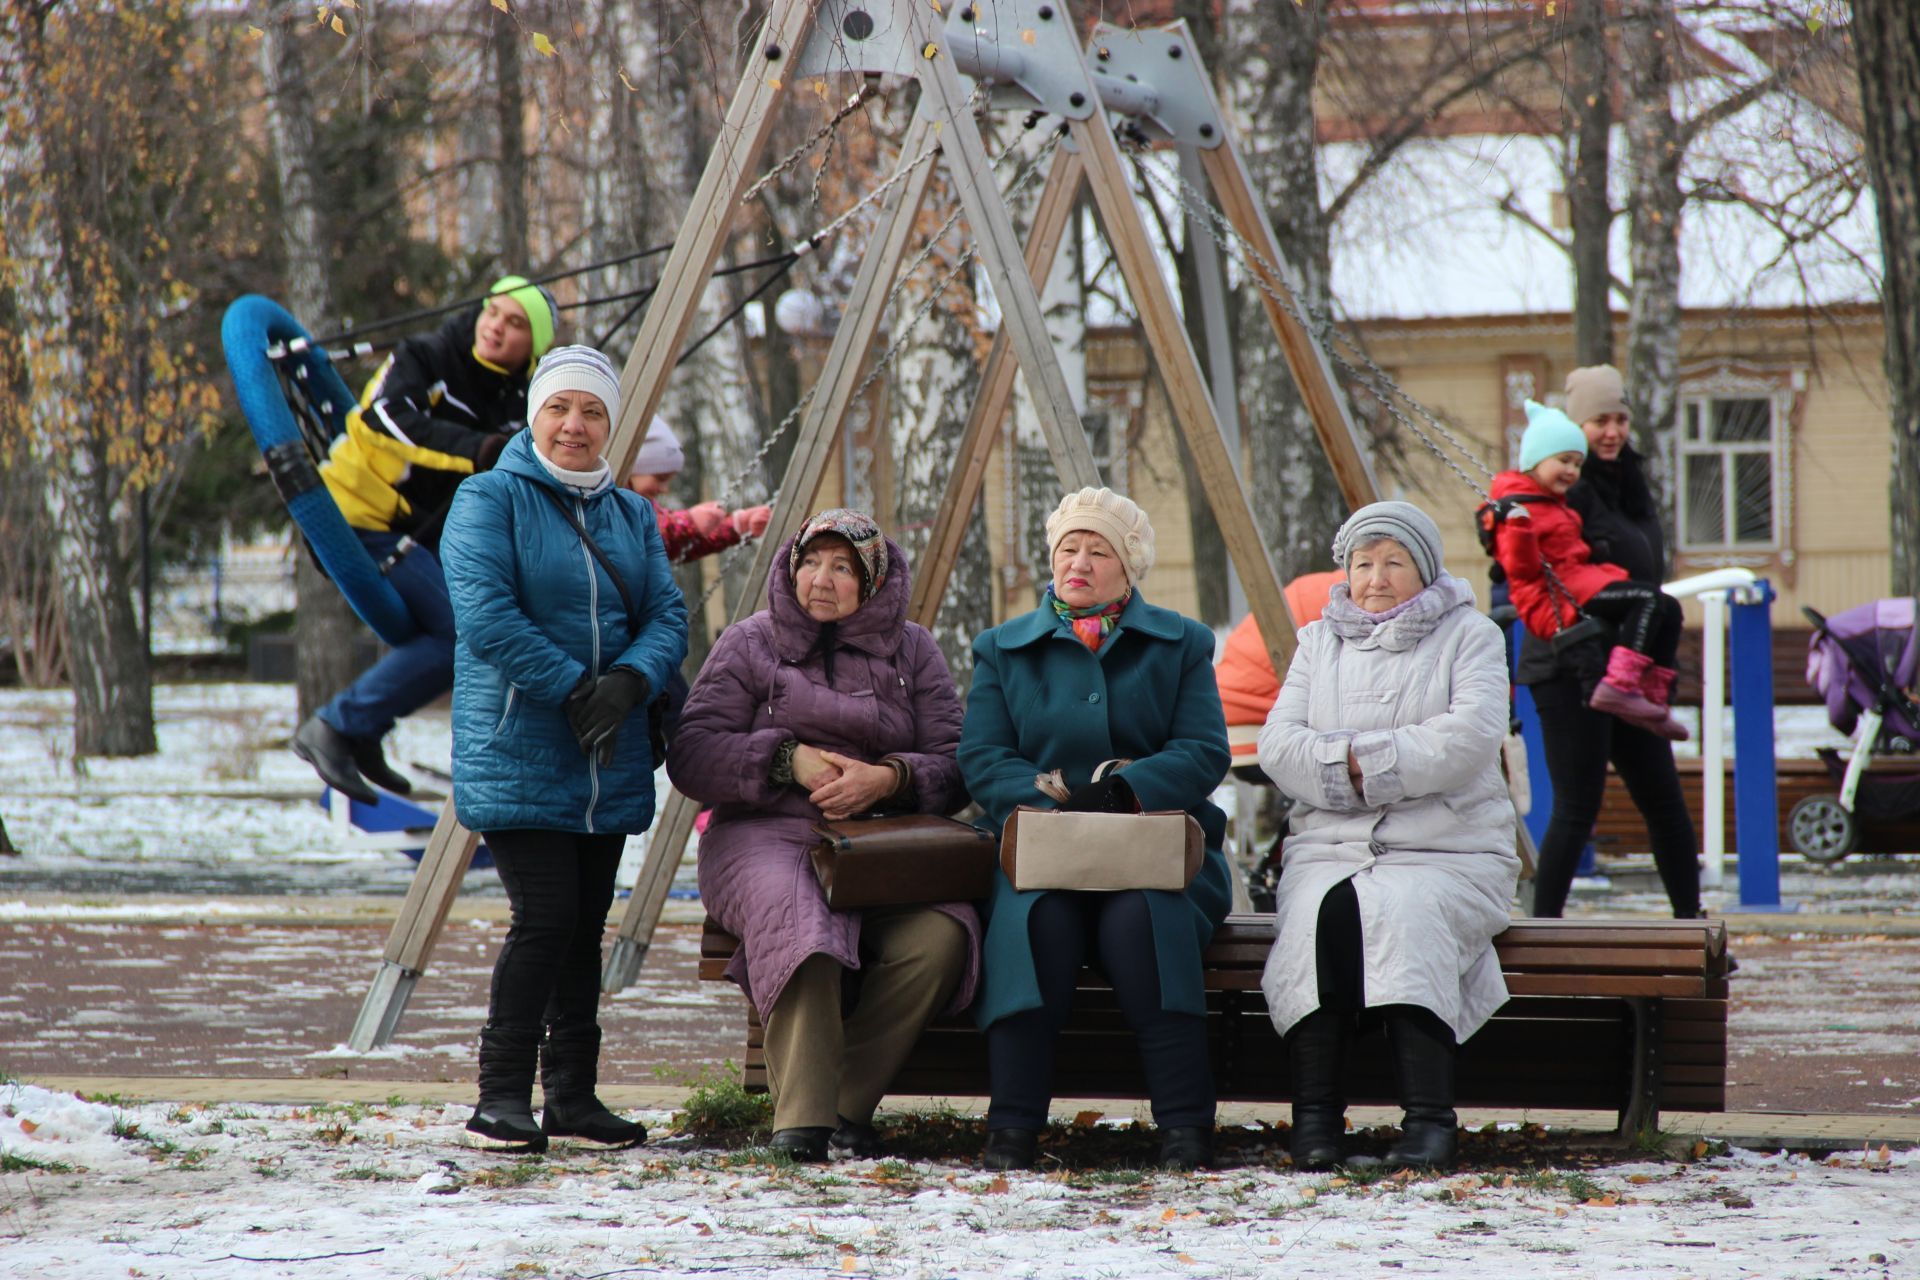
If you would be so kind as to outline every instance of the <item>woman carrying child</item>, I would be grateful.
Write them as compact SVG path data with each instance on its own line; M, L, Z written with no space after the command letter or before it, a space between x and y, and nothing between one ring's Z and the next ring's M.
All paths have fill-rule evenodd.
M1541 842L1533 908L1538 916L1561 916L1579 857L1595 826L1612 764L1647 824L1648 842L1676 919L1701 915L1697 836L1681 788L1670 742L1647 727L1591 708L1596 662L1585 655L1601 646L1592 642L1554 647L1544 638L1553 634L1551 615L1542 630L1533 619L1521 644L1515 682L1529 688L1539 716L1553 798L1552 815ZM1573 369L1566 380L1566 417L1578 425L1588 452L1577 483L1563 495L1568 514L1580 520L1581 568L1608 570L1614 582L1658 583L1665 569L1665 536L1640 456L1630 445L1630 423L1621 376L1611 365ZM1508 503L1529 508L1535 529L1535 549L1559 571L1553 544L1538 529L1543 503ZM1650 625L1646 667L1672 667L1671 650L1653 642ZM1598 590L1588 596L1587 612L1594 613ZM1670 692L1663 672L1656 693ZM1524 593L1515 583L1515 604Z
M1588 455L1587 434L1562 411L1528 400L1525 405L1529 423L1522 437L1518 468L1495 476L1490 493L1498 514L1494 553L1507 578L1513 604L1530 632L1549 641L1587 615L1614 624L1618 640L1608 655L1605 671L1588 697L1587 706L1672 740L1686 740L1690 734L1669 712L1682 619L1680 605L1654 582L1633 580L1618 564L1594 563L1580 514L1568 504L1567 494L1579 480Z

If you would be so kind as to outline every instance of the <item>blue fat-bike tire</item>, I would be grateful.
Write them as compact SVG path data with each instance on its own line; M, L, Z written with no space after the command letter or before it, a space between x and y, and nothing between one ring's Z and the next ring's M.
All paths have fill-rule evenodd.
M419 630L405 603L345 519L315 469L267 348L310 337L291 313L264 295L245 295L226 310L221 331L223 347L241 409L291 517L308 542L322 567L359 617L390 647L412 640ZM339 435L356 400L325 353L310 347L285 359L289 371L300 377L310 401L320 413L330 434Z

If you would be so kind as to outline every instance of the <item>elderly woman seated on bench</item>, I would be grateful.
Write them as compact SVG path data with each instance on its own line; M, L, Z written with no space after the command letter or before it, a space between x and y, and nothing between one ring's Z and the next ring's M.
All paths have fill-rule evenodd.
M906 618L910 576L904 554L865 513L840 508L816 514L777 555L768 582L769 609L725 630L689 693L668 761L669 776L682 793L715 807L699 849L700 894L714 919L741 940L727 975L742 986L762 1017L775 1127L772 1145L798 1161L825 1162L831 1145L865 1157L881 1151L873 1112L930 1018L970 1003L978 970L980 926L974 907L964 903L838 911L830 909L808 861L817 823L877 810L949 814L967 802L955 753L963 717L953 678L932 635Z
M1405 1120L1387 1161L1393 1167L1447 1167L1455 1156L1454 1067L1457 1050L1508 998L1492 939L1508 926L1519 863L1514 850L1515 817L1498 759L1508 722L1509 680L1501 631L1476 610L1469 585L1443 571L1440 531L1425 513L1407 503L1383 502L1356 511L1335 536L1334 554L1347 579L1335 588L1321 620L1303 629L1281 693L1259 737L1259 761L1281 790L1295 800L1277 895L1278 936L1261 982L1271 1016L1287 1043L1294 1085L1292 1158L1300 1169L1327 1170L1343 1159L1345 1056L1358 1016L1374 1010L1386 1020Z

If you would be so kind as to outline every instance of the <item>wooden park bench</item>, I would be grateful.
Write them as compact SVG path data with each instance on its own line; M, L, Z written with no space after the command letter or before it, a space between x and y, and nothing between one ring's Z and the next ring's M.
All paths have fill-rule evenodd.
M1457 1101L1470 1107L1614 1110L1624 1139L1656 1130L1661 1110L1724 1111L1727 1073L1728 964L1725 925L1718 921L1606 921L1522 919L1495 940L1512 999L1461 1049ZM1267 1015L1258 979L1276 933L1273 915L1229 917L1204 955L1209 1035L1219 1097L1231 1101L1276 1102L1291 1098L1287 1054ZM1083 969L1076 1005L1057 1056L1055 1094L1075 1098L1144 1098L1137 1054L1111 993L1095 973ZM938 1020L924 1033L893 1086L895 1095L981 1096L989 1092L985 1040L966 1016ZM1350 1059L1349 1099L1357 1104L1394 1104L1398 1097L1382 1031L1363 1035ZM721 981L738 941L708 920L702 940L701 978ZM757 1091L767 1087L760 1023L749 1005L743 1083Z

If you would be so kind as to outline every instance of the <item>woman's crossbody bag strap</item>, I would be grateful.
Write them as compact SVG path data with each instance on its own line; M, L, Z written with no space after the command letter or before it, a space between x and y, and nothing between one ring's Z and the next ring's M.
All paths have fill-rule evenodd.
M606 572L619 594L633 635L637 636L640 630L640 615L633 597L623 577L606 554L590 535L564 498L553 490L542 485L537 485L538 490L553 503L582 541L589 552Z

